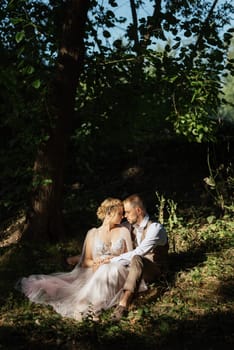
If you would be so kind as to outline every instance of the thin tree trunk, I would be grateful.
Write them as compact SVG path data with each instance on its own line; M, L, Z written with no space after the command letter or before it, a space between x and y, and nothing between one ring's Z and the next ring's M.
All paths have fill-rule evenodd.
M66 146L71 126L74 111L75 97L78 80L83 66L84 46L83 40L87 18L87 13L89 6L89 0L71 0L66 2L66 12L62 30L62 35L58 58L57 75L54 81L51 94L52 98L49 102L52 108L54 118L48 141L40 146L34 165L34 188L31 200L31 205L24 230L23 237L38 240L42 240L57 241L62 238L64 234L64 230L62 210L64 174L64 167L66 156Z
M140 49L139 45L138 30L138 21L136 7L135 0L130 0L130 5L132 14L133 26L133 32L132 36L134 41L134 48L137 54L139 54L139 49Z
M149 44L151 43L150 39L152 35L157 31L161 38L165 39L163 31L161 25L162 20L161 9L161 0L155 0L154 10L152 15L148 20L147 29L143 39L141 43L142 48L146 49Z

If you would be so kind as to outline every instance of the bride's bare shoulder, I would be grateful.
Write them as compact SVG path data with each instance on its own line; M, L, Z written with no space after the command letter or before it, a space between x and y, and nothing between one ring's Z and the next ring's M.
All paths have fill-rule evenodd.
M90 237L94 236L97 231L97 228L94 227L89 230L88 231L86 237Z
M121 237L125 237L125 236L130 234L130 231L124 226L120 226L116 227L113 231L114 231L113 233L117 236Z

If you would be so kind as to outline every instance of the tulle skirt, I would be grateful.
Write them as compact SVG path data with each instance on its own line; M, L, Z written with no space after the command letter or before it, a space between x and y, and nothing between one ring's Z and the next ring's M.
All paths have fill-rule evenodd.
M117 304L123 291L123 286L128 274L128 268L119 262L112 263L101 265L94 273L92 268L83 268L77 265L71 272L63 273L57 273L49 275L32 275L26 278L25 277L19 280L16 287L19 290L33 302L43 304L51 305L55 311L63 316L75 319L79 321L87 317L95 318L99 315L101 311L106 310Z

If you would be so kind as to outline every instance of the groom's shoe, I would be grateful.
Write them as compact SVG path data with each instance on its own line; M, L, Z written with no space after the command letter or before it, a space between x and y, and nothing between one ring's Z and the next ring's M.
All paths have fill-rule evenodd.
M121 318L127 315L127 308L125 306L119 305L118 304L114 310L111 316L111 321L113 322L117 322L121 320Z

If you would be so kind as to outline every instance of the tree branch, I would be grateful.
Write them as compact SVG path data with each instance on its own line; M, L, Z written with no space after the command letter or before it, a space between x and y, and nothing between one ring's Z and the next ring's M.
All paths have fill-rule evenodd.
M193 61L196 55L202 40L204 36L205 31L209 24L210 19L214 11L214 9L218 2L218 0L214 0L213 5L211 7L206 19L205 20L202 26L196 42L194 46L194 48L191 55L191 61L193 64Z
M134 48L137 54L139 54L140 45L139 45L138 28L138 21L136 7L135 0L130 0L130 3L132 15L133 25L132 30L133 28L132 34L134 42Z

